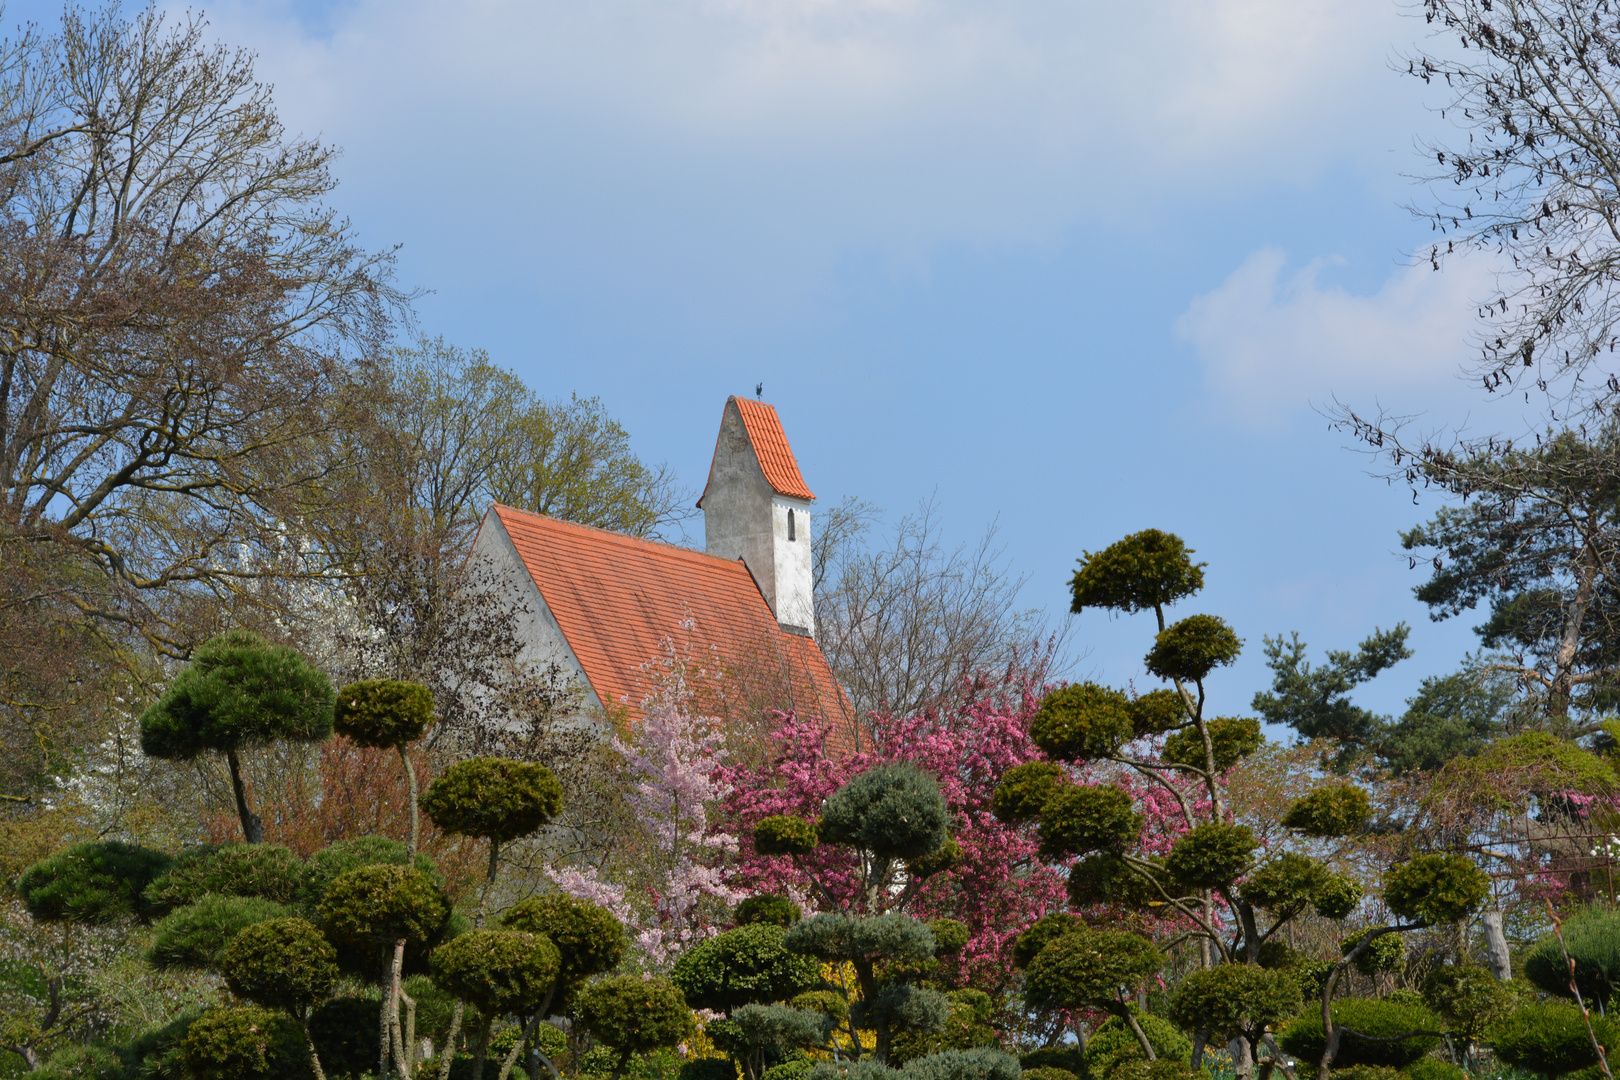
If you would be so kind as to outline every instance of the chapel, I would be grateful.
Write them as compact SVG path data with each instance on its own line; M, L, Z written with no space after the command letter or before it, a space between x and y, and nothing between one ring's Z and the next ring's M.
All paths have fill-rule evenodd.
M705 550L700 551L577 524L499 504L492 505L482 521L471 555L492 569L519 611L527 664L555 664L585 690L586 710L634 721L650 688L646 666L664 654L670 642L689 647L723 672L728 701L705 705L736 713L774 707L825 720L841 742L854 732L854 714L816 642L811 551L813 494L806 484L774 406L734 395L726 401L705 489L697 504L704 516Z

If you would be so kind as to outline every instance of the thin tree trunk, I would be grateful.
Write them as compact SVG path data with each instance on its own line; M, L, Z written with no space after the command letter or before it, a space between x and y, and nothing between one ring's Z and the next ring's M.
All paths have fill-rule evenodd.
M389 992L385 1006L389 1033L388 1045L397 1047L397 1060L403 1069L405 1063L406 1051L403 1042L399 1021L399 1000L401 989L403 958L406 943L405 939L395 941L390 968ZM386 1066L379 1076L386 1077L388 1072Z
M389 1067L392 1054L392 1032L390 1020L391 1006L391 995L384 995L380 1006L379 1025L379 1066L376 1074L379 1080L386 1080L390 1071ZM390 971L392 967L390 952L385 949L384 959L389 961Z
M485 1015L481 1023L477 1049L475 1055L471 1080L482 1080L483 1072L485 1065L493 1021L493 1017Z
M1499 910L1488 910L1483 913L1482 918L1487 945L1487 955L1490 968L1497 979L1504 982L1511 981L1512 975L1510 951L1505 936L1503 913Z
M237 751L233 748L225 751L233 787L233 791L243 831L245 842L252 844L262 843L262 823L260 818L249 809Z
M414 1067L416 1059L416 1002L401 987L400 998L405 1007L404 1040L405 1046L404 1059L407 1066L407 1075L414 1072Z
M1125 1020L1141 1047L1147 1060L1151 1062L1157 1060L1157 1055L1134 1014L1127 1003L1121 1001L1119 1015Z
M316 1080L327 1080L314 1043L307 1018L300 1015L299 1019L304 1031L309 1052L312 1069Z
M491 837L486 880L478 908L473 921L473 929L481 928L487 909L498 867L498 841ZM455 1041L460 1032L464 1013L464 1003L458 999L453 1010L452 1020L439 1072L439 1080L448 1080L455 1050Z
M411 813L411 831L407 865L413 865L419 846L419 825L418 788L416 775L405 746L402 742L396 747L408 781Z
M439 1080L448 1080L455 1051L455 1044L462 1025L464 1013L464 1003L458 999L454 1005L451 1023L444 1047L441 1052L442 1056L439 1071Z

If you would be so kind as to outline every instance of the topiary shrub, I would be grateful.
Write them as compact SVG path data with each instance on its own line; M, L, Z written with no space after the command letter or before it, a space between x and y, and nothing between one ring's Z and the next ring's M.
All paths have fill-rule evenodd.
M1374 1065L1401 1068L1423 1057L1441 1043L1439 1035L1421 1035L1395 1040L1397 1036L1416 1031L1438 1032L1443 1028L1439 1019L1424 1006L1371 999L1343 998L1332 1004L1334 1022L1376 1039L1391 1039L1396 1041L1367 1041L1345 1031L1341 1036L1335 1066ZM1279 1046L1290 1054L1309 1062L1319 1061L1325 1049L1322 1021L1318 1008L1306 1011L1287 1025L1278 1038Z
M215 967L221 954L239 932L251 925L268 920L285 918L293 913L289 909L273 901L258 897L204 895L195 903L172 912L156 924L153 942L146 954L147 961L159 969L209 969Z
M1084 1053L1077 1044L1043 1047L1020 1056L1020 1062L1026 1073L1036 1069L1049 1068L1066 1072L1078 1077L1085 1073L1085 1062Z
M971 934L967 926L957 920L946 918L929 919L927 925L934 936L936 944L936 954L955 952L963 948L970 941Z
M147 887L145 897L155 910L165 913L194 902L205 895L259 897L285 905L294 903L299 896L303 867L299 859L287 848L275 845L242 843L200 848L183 853L166 872Z
M1028 1080L1079 1080L1078 1074L1067 1070L1049 1066L1042 1066L1031 1068L1024 1068L1021 1075Z
M1222 1043L1237 1037L1245 1038L1252 1047L1267 1029L1296 1014L1303 1004L1298 984L1288 973L1246 964L1224 964L1213 968L1191 972L1181 980L1171 999L1168 1017L1185 1031L1209 1030Z
M1166 894L1175 896L1178 888L1162 871L1163 860L1150 856L1148 861L1158 864L1155 869L1146 871L1111 853L1089 855L1070 866L1067 881L1067 894L1073 907L1084 907L1096 904L1120 904L1133 909L1140 909L1163 903Z
M414 860L410 859L408 846L403 842L380 836L366 836L337 842L310 855L300 871L297 893L297 905L313 915L331 882L348 871L371 865L410 865L424 873L441 888L443 884L431 857L419 852Z
M782 1001L821 985L820 965L815 959L784 948L785 929L770 923L754 923L730 930L698 943L678 958L671 972L671 980L681 989L689 1006L728 1013L745 1004Z
M1171 689L1158 689L1140 695L1132 701L1130 710L1135 734L1139 737L1158 735L1181 728L1192 721L1186 703L1178 691Z
M996 818L1006 824L1015 824L1038 819L1047 800L1058 785L1064 782L1065 775L1061 767L1051 762L1035 761L1015 766L1004 773L992 796L992 812Z
M825 801L820 826L821 840L826 843L844 844L863 849L882 859L913 860L934 853L948 841L949 811L935 779L912 764L901 763L874 767L856 775Z
M1518 994L1508 985L1497 980L1492 973L1479 966L1444 964L1435 968L1426 976L1422 986L1422 995L1427 1006L1445 1021L1450 1030L1473 1042L1491 1025L1507 1016L1518 1005Z
M790 856L807 854L815 849L820 843L819 823L788 815L770 815L756 824L753 835L756 850L761 854L769 856Z
M785 896L770 894L762 894L748 897L738 903L733 912L733 918L739 926L757 923L767 923L785 928L799 921L802 916L800 906Z
M1135 721L1131 699L1122 692L1088 682L1064 687L1047 694L1029 728L1031 739L1051 758L1061 761L1079 761L1114 755L1123 744L1135 737ZM1033 770L1028 775L1037 781L1045 770ZM1038 782L1031 794L1040 794ZM1052 777L1052 784L1057 782L1058 774Z
M532 833L551 820L561 810L562 788L551 771L542 765L502 758L476 757L456 762L431 784L419 800L421 809L440 829L451 834L485 838L500 844Z
M1495 1024L1487 1033L1487 1039L1498 1059L1506 1064L1552 1077L1560 1076L1595 1065L1598 1059L1580 1009L1571 1002L1558 1001L1523 1005ZM1592 1032L1606 1048L1619 1045L1620 1028L1594 1012L1591 1016Z
M783 1062L766 1070L760 1080L804 1080L818 1063L806 1057L802 1057Z
M151 757L188 761L209 750L227 757L245 841L256 844L261 838L259 818L248 807L237 753L243 748L278 741L318 742L331 734L334 696L329 679L292 648L271 645L247 630L232 630L208 641L194 652L191 663L175 677L161 698L140 716L141 750Z
M1371 800L1362 788L1346 783L1317 789L1291 803L1282 816L1281 823L1286 827L1315 838L1339 838L1361 831L1372 818Z
M818 1012L798 1010L786 1005L747 1004L739 1008L728 1018L710 1021L705 1027L705 1032L714 1044L738 1062L747 1080L761 1080L769 1064L824 1043L828 1036L831 1024L829 1018Z
M693 1058L682 1065L677 1075L677 1080L738 1080L739 1074L736 1066L729 1058ZM811 1063L803 1062L803 1071L808 1072ZM768 1070L765 1076L770 1076L773 1070Z
M605 907L558 892L525 899L510 909L500 920L503 928L545 936L557 949L560 956L560 980L564 983L573 983L593 975L610 972L620 964L627 947L625 928Z
M1232 664L1241 652L1242 641L1225 621L1216 616L1201 614L1191 616L1170 625L1156 636L1154 645L1144 659L1144 664L1149 672L1163 679L1200 683L1215 667Z
M1490 892L1490 878L1465 856L1447 853L1418 855L1385 872L1383 879L1383 898L1390 910L1401 918L1424 924L1453 922L1467 917L1479 908Z
M1083 927L1081 920L1071 913L1059 911L1044 916L1020 934L1014 941L1012 955L1014 965L1025 970L1045 946L1065 935Z
M1022 1072L1018 1059L1002 1051L987 1047L965 1050L947 1050L913 1060L902 1067L901 1073L912 1080L1019 1080Z
M1078 928L1043 947L1026 969L1025 1000L1038 1008L1099 1008L1118 1011L1120 987L1137 985L1162 967L1165 958L1149 940L1135 933Z
M298 1016L328 997L339 974L334 949L316 927L300 917L266 920L246 927L236 934L219 956L217 964L233 994L256 1004L281 1009Z
M549 999L562 965L557 947L540 935L511 930L475 929L434 950L431 963L435 982L452 994L475 1005L486 1015L527 1014Z
M898 1070L879 1063L869 1057L854 1063L823 1061L817 1062L805 1076L805 1080L902 1080L904 1074Z
M1207 727L1215 762L1215 771L1226 771L1260 748L1265 742L1258 720L1251 718L1236 718L1220 717L1207 722ZM1190 766L1202 770L1208 766L1202 734L1194 727L1175 732L1166 739L1161 754L1164 761Z
M326 1000L316 1007L309 1021L310 1035L328 1077L357 1076L374 1071L380 1056L379 1001L371 998L346 996Z
M1130 613L1161 608L1203 589L1203 563L1192 563L1189 556L1194 552L1176 535L1155 529L1148 529L1126 536L1098 553L1084 552L1071 583L1072 611L1077 614L1089 607L1112 609Z
M317 910L325 933L337 943L348 943L376 950L391 945L399 939L417 943L429 942L440 933L450 913L450 903L435 883L420 871L408 867L386 864L361 867L342 874L331 882Z
M349 683L336 694L333 730L363 746L378 748L400 747L416 740L432 722L434 701L431 691L421 684L388 679L375 679Z
M1057 861L1071 855L1083 855L1095 852L1119 853L1133 846L1139 837L1145 819L1135 811L1130 794L1111 784L1086 785L1065 784L1055 790L1045 804L1039 824L1040 853L1042 858Z
M1402 937L1394 932L1375 937L1357 956L1352 964L1358 972L1368 977L1400 970L1405 961L1406 949ZM1340 946L1342 955L1349 956L1374 929L1369 928L1351 935L1342 940Z
M617 1069L622 1070L632 1056L674 1046L696 1035L696 1022L679 989L667 979L624 974L591 983L580 993L576 1007L576 1017L581 1025L600 1041L619 1053Z
M1111 1017L1099 1026L1087 1043L1084 1059L1086 1074L1093 1080L1108 1080L1126 1063L1145 1059L1139 1041L1121 1017ZM1133 1014L1159 1059L1185 1066L1191 1059L1192 1042L1167 1020L1132 1009Z
M116 841L99 841L72 845L29 867L18 878L14 888L32 918L42 922L67 921L92 924L105 924L128 918L146 920L160 914L144 897L145 889L168 870L173 860L162 852Z
M301 1026L285 1014L250 1005L210 1009L190 1025L180 1047L188 1076L197 1080L304 1080L313 1076L307 1043Z
M1562 932L1569 957L1575 961L1574 978L1583 998L1589 1001L1608 1001L1620 987L1620 909L1587 908L1570 915L1563 921ZM1570 973L1556 937L1549 932L1523 953L1523 974L1539 989L1553 996L1570 998Z
M1258 843L1252 831L1245 826L1214 822L1208 822L1194 827L1177 838L1165 860L1165 870L1172 879L1188 890L1210 889L1228 885L1248 870Z
M190 1027L202 1014L201 1010L187 1009L162 1026L144 1031L120 1048L120 1055L126 1063L127 1073L121 1080L187 1080L181 1045Z
M944 843L932 852L924 855L906 860L906 871L909 877L918 880L924 880L935 875L954 869L962 863L964 853L955 837L947 836Z

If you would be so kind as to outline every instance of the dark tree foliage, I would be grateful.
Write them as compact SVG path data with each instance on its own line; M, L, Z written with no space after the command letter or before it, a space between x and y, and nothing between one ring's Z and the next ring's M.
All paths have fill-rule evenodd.
M1005 772L992 797L991 807L996 818L1006 824L1015 824L1036 820L1040 817L1046 803L1064 777L1063 769L1052 762L1034 761L1015 766Z
M365 836L335 843L311 854L302 867L298 880L297 903L309 913L315 912L332 881L351 870L374 865L410 865L425 874L437 884L442 884L431 858L420 852L411 860L406 843L380 836Z
M1524 977L1545 993L1558 997L1569 997L1571 976L1586 1001L1608 1002L1620 987L1620 912L1598 908L1588 908L1566 917L1562 925L1563 946L1550 931L1523 952L1522 957ZM1572 973L1564 958L1566 950L1575 967Z
M1160 630L1164 628L1162 608L1203 589L1203 564L1192 563L1189 556L1195 552L1178 537L1153 528L1128 536L1098 553L1085 552L1071 583L1072 609L1076 614L1090 607L1133 612L1152 609L1158 613Z
M628 944L625 928L613 914L600 905L560 893L552 893L519 901L502 916L501 925L505 928L544 936L556 946L560 955L559 979L574 982L614 970L624 957Z
M1598 1055L1593 1038L1606 1047L1620 1044L1620 1029L1594 1010L1589 1019L1592 1026L1590 1033L1580 1009L1572 1003L1559 1001L1523 1005L1495 1025L1490 1034L1493 1052L1506 1064L1552 1077L1557 1077L1598 1065Z
M427 686L393 679L373 679L347 684L336 695L334 713L334 731L363 746L389 748L405 745L416 740L433 721L433 696Z
M1167 1016L1187 1032L1208 1032L1222 1042L1241 1037L1248 1043L1251 1056L1255 1056L1261 1037L1267 1030L1296 1015L1303 1004L1298 982L1289 973L1253 966L1228 964L1191 973L1184 977L1172 996Z
M285 1014L255 1005L210 1009L189 1026L180 1046L188 1077L197 1080L302 1080L313 1075L304 1032L299 1024Z
M759 894L740 901L733 910L733 917L738 926L759 923L766 923L786 928L799 921L802 916L800 906L785 896L770 894Z
M1422 1058L1440 1044L1441 1021L1421 1005L1385 1000L1342 998L1332 1004L1332 1017L1341 1037L1334 1064L1340 1068L1359 1065L1403 1067ZM1278 1042L1282 1049L1308 1062L1322 1059L1325 1047L1321 1011L1313 1007L1302 1013L1281 1032Z
M1217 616L1201 614L1182 619L1159 632L1143 663L1149 672L1166 680L1199 683L1215 668L1232 664L1241 652L1242 642L1231 628Z
M754 829L754 838L756 850L765 855L803 855L815 850L821 841L818 823L787 815L771 815L761 820Z
M158 969L214 969L221 954L239 932L251 925L267 920L284 918L292 914L289 909L273 901L260 897L220 896L211 894L200 897L196 902L173 911L156 924L153 942L146 955L148 962Z
M1462 669L1451 674L1424 678L1416 695L1407 701L1407 711L1386 729L1377 753L1397 777L1412 772L1433 773L1455 758L1477 755L1494 739L1506 733L1517 694L1516 685L1509 674L1491 669L1487 660L1471 656Z
M141 750L152 757L187 760L209 751L226 755L245 839L252 844L263 839L259 818L248 808L239 759L240 750L277 741L318 742L331 735L334 694L329 679L292 648L271 645L249 630L233 630L212 639L197 649L189 665L176 676L159 700L140 716Z
M1255 694L1251 706L1266 722L1291 727L1305 739L1332 738L1351 749L1377 745L1384 724L1379 716L1350 702L1349 692L1412 654L1406 644L1410 629L1403 623L1388 631L1376 630L1354 650L1329 650L1324 664L1313 667L1305 658L1307 646L1296 634L1264 638L1264 652L1273 676L1272 690Z
M671 972L671 980L682 990L689 1005L729 1014L743 1005L781 1002L821 985L820 963L810 957L787 950L782 944L786 932L782 927L767 923L756 923L733 929L701 942L681 955Z
M334 941L352 943L374 952L401 939L418 943L429 942L441 933L450 914L449 900L428 876L412 868L387 864L362 867L343 874L331 882L317 910L324 930Z
M155 910L166 912L196 902L205 895L259 897L285 904L293 902L299 895L304 869L295 855L284 846L260 844L231 844L192 849L179 856L168 870L147 887L145 897Z
M619 1055L615 1075L620 1075L632 1056L675 1045L694 1036L696 1032L696 1022L679 989L666 979L624 975L593 982L581 995L576 1011L579 1022L598 1039L616 1051Z
M421 797L421 808L437 826L446 832L503 842L529 835L551 820L561 810L562 790L550 770L543 765L501 758L468 758L451 765Z
M873 767L855 776L826 801L821 821L821 838L824 843L849 845L867 850L882 860L912 860L934 853L948 841L949 811L935 779L913 765L903 763Z
M335 950L317 928L305 920L296 917L265 920L242 928L218 957L218 966L232 993L257 1005L284 1010L297 1017L328 997L338 977Z
M39 921L67 921L85 923L108 923L127 918L146 920L161 912L145 897L146 888L168 870L173 860L164 853L117 841L99 841L72 845L27 868L13 886L31 916Z
M380 1055L380 1033L377 1021L378 1005L374 999L348 996L330 999L320 1004L313 1012L309 1021L309 1033L324 1068L329 1076L359 1076L375 1069Z

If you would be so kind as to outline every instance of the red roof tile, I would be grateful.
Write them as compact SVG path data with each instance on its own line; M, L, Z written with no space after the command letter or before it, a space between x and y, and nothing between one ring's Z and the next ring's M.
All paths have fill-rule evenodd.
M700 552L592 528L496 504L491 511L501 522L600 700L639 716L642 699L649 691L641 667L664 655L664 641L683 639L682 620L693 619L693 643L717 649L723 664L776 680L767 690L772 706L824 718L842 730L854 722L852 710L813 640L781 630L745 565Z
M777 494L811 500L815 497L803 479L776 411L772 405L740 397L733 397L765 476Z

